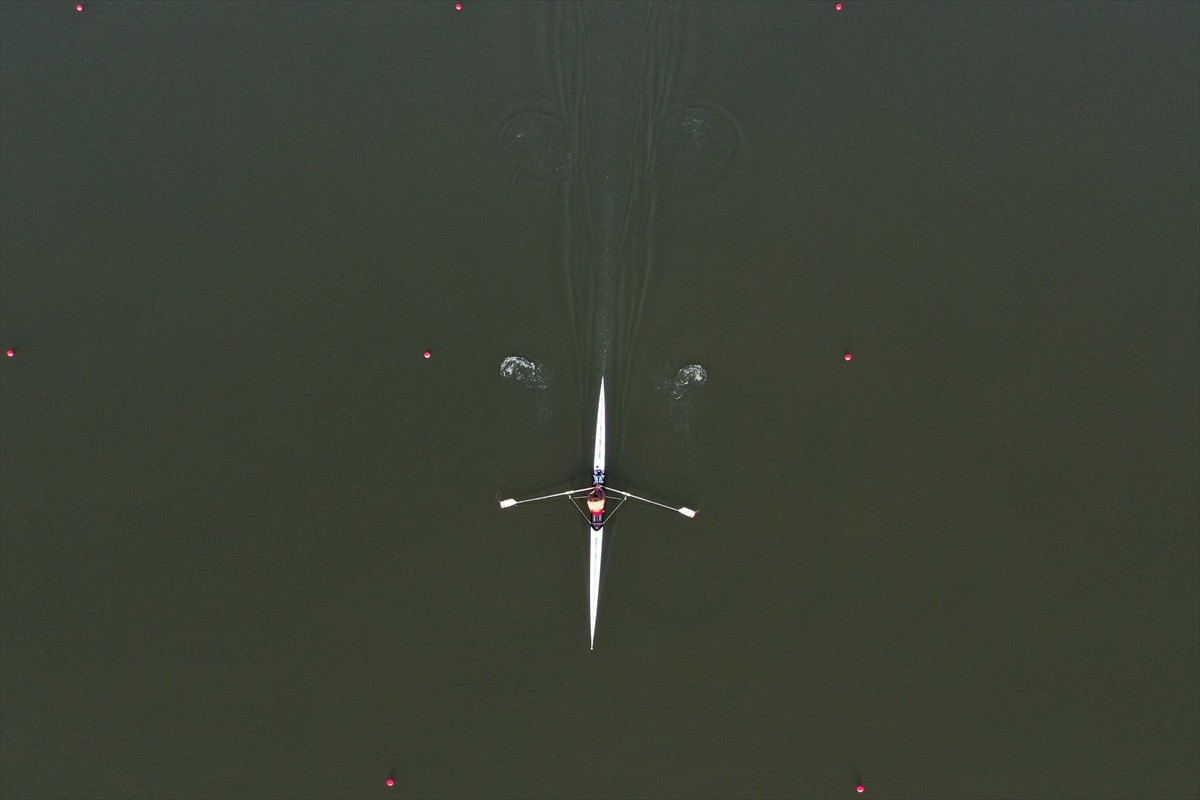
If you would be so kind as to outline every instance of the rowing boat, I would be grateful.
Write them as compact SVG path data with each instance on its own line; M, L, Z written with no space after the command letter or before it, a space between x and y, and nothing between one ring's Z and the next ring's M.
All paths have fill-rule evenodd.
M599 392L593 453L592 485L584 488L519 500L511 498L498 501L502 509L526 503L565 498L570 499L583 514L589 525L590 535L588 588L589 586L589 637L590 649L594 649L603 549L604 526L626 500L633 500L673 511L693 519L697 511L686 507L674 507L607 486L605 470L606 434L605 386L602 378ZM600 495L615 494L619 499L615 507L595 513L581 505L581 501L596 493L598 488Z

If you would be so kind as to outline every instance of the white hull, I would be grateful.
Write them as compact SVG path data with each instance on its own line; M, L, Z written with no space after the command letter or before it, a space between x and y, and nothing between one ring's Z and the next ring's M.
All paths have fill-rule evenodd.
M508 508L523 504L555 499L570 499L579 509L589 526L590 538L588 576L589 614L589 636L590 648L594 649L601 577L604 540L603 523L607 521L626 500L632 500L673 511L689 518L695 517L696 511L686 507L675 507L621 490L609 487L605 479L606 421L605 382L602 378L599 391L594 446L593 471L593 484L580 488L520 500L513 498L499 500L499 508ZM581 503L593 488L595 483L604 484L606 494L610 501L614 496L620 498L614 507L607 508L598 527L594 527L596 520Z
M603 527L591 531L591 538L589 560L589 590L590 648L594 649L603 549ZM603 472L605 468L605 453L606 419L604 381L602 377L599 395L594 450L594 469Z

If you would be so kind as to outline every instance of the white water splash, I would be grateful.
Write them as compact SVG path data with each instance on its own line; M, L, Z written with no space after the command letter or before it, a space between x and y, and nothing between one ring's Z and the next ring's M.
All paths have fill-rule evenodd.
M500 369L502 377L516 382L530 389L544 389L548 386L544 368L540 365L523 357L514 355L504 358L501 363Z
M707 381L707 372L700 364L692 364L682 368L676 373L673 384L670 388L671 397L675 400L680 400L687 394L692 386L701 385Z

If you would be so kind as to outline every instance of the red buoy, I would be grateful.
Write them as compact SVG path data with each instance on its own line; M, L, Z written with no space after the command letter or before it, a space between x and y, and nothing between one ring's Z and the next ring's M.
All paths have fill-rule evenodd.
M431 351L426 350L423 354L424 359L430 359L431 357Z
M852 361L853 357L852 353L848 352L844 352L843 359L847 362Z
M861 794L865 792L865 786L862 784L858 784L856 787L856 792Z

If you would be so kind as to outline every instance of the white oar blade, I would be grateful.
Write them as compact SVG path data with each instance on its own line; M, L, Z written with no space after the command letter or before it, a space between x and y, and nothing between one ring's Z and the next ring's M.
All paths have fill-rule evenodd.
M690 518L695 518L697 511L686 507L682 507L677 509L678 513Z
M517 500L512 498L499 501L500 508L502 509L511 507L517 505Z

